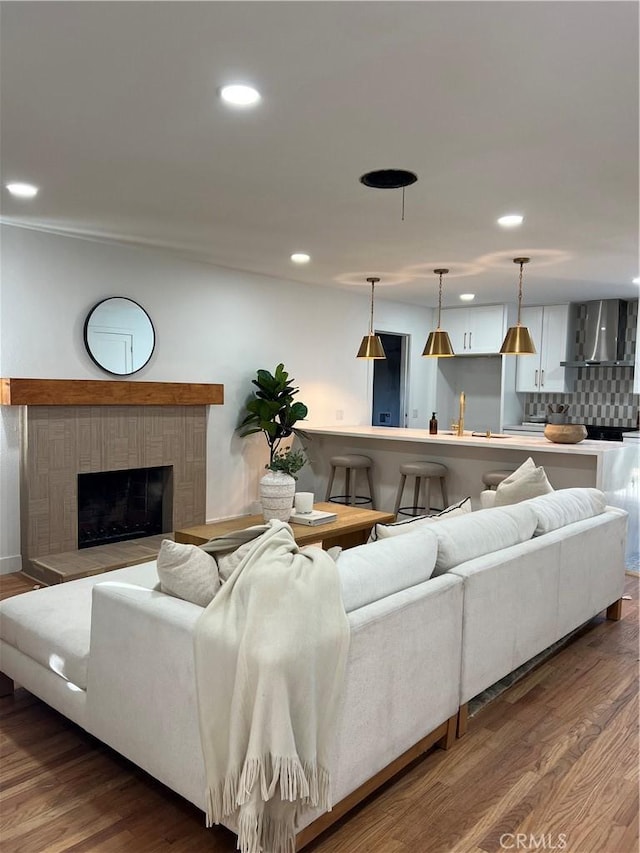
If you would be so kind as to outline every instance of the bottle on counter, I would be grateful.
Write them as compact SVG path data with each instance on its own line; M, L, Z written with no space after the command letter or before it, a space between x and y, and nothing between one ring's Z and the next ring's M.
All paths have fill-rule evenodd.
M431 418L429 422L429 434L433 434L433 435L437 434L438 430L438 422L436 416L436 412L434 411Z

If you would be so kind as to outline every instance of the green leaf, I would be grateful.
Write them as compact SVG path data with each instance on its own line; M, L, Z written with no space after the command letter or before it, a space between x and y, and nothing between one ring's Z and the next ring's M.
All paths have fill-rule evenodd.
M255 415L259 415L260 409L261 401L257 399L254 399L249 401L246 405L247 410L251 413Z
M240 434L241 437L245 437L252 434L258 433L264 431L262 429L258 427L253 427L255 428L251 428L241 431Z
M304 404L299 402L295 402L291 407L290 413L290 417L295 420L299 420L303 419L307 416L308 412L307 406Z
M278 428L276 424L272 422L265 421L262 426L262 429L272 438L276 438L277 434Z

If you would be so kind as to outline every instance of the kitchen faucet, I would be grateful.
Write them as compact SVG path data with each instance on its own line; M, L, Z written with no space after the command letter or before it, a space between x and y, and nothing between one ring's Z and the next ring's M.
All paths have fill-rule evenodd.
M462 391L460 395L459 408L459 414L457 432L457 436L463 436L464 432L464 424L465 402L465 395Z

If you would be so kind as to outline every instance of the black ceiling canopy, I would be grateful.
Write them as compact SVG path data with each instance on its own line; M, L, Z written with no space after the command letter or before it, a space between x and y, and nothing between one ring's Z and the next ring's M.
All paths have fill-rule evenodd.
M359 178L360 182L369 187L384 189L391 188L395 189L405 187L415 183L418 179L416 174L407 170L397 169L384 169L373 171L366 173Z

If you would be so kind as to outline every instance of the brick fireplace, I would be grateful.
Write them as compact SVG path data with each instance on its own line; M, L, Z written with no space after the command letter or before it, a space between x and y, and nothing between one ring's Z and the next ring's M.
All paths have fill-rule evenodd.
M165 466L172 468L173 500L166 532L204 522L206 493L206 410L205 406L47 407L34 406L27 409L26 436L23 461L23 554L27 559L78 549L78 475L93 472L109 472Z
M3 404L22 405L21 478L21 532L23 569L32 575L32 559L78 550L78 477L83 474L162 468L168 501L162 511L162 533L204 523L206 504L206 436L208 404L222 403L222 386L110 381L3 380ZM49 402L53 395L56 405L38 405L40 398ZM123 398L127 405L117 405Z

